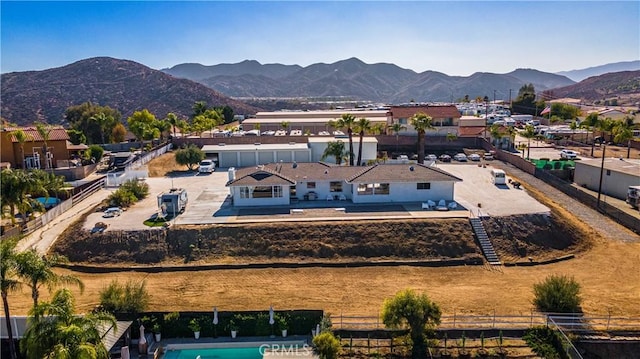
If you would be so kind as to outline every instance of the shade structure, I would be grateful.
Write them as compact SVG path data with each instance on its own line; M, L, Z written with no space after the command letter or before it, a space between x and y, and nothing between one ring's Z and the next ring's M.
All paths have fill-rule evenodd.
M273 306L270 306L269 313L269 323L270 325L274 325L275 322L274 317L274 311Z

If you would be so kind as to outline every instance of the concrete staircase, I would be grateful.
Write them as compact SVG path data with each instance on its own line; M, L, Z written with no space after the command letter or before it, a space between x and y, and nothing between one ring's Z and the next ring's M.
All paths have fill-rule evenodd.
M494 249L492 244L489 239L485 229L480 218L474 217L476 218L470 218L470 223L476 236L477 237L484 255L488 262L492 265L502 265Z

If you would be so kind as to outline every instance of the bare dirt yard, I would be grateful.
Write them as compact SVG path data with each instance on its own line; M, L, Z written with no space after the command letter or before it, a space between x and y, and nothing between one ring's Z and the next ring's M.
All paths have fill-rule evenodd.
M267 309L270 304L279 309L321 309L334 314L378 315L384 299L407 287L425 292L442 307L445 314L462 313L491 314L529 314L532 309L532 285L551 274L564 274L572 276L582 285L583 308L586 313L619 315L640 317L640 242L623 242L609 236L606 228L592 228L535 189L529 189L533 196L551 209L552 221L514 216L508 223L501 222L488 226L502 256L512 256L515 261L532 255L536 259L574 253L576 258L552 264L528 267L493 267L478 265L433 268L412 266L343 268L328 268L320 267L289 269L275 268L253 269L205 270L186 272L144 273L129 271L105 274L72 273L85 281L85 291L75 297L80 310L90 310L98 304L100 291L112 280L144 280L151 295L150 307L158 311L210 310L214 305L223 310ZM26 314L31 302L28 290L9 296L13 314ZM275 237L284 232L275 227L258 229L247 228L247 233L255 233L255 243L259 244L268 233ZM239 248L249 248L255 244L242 241L247 238L242 229L234 233L226 233L227 239L238 237ZM387 239L396 236L398 248L402 248L403 233L395 226L386 232ZM193 258L195 262L215 260L226 261L228 256L217 257L210 253L200 258ZM509 231L518 232L526 228L537 235L519 233L517 241L509 241ZM331 246L349 244L343 232ZM545 233L555 232L556 238L543 234L542 228L547 228ZM295 248L284 250L283 256L287 257ZM178 252L172 262L183 261ZM297 261L307 257L294 254ZM467 246L465 240L455 246ZM254 251L264 247L255 245ZM59 270L68 275L69 270ZM115 242L106 246L118 246Z

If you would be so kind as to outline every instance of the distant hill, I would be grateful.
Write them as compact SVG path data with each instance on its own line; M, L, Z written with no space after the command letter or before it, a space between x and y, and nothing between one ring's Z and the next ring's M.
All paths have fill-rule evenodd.
M37 120L46 121L51 124L64 124L64 112L69 106L81 104L88 101L118 109L125 119L135 111L146 108L160 118L164 118L169 111L186 116L191 115L193 103L204 100L209 106L228 105L238 114L254 114L258 109L227 97L201 84L185 79L179 79L135 62L105 57L98 57L79 61L66 66L40 71L18 72L1 74L1 96L0 102L2 117L9 121L20 125L32 123Z
M636 60L634 61L630 61L613 63L582 69L567 71L558 72L557 74L568 77L574 81L578 82L591 77L613 72L632 71L640 70L640 60Z
M581 99L588 102L601 101L609 99L616 99L619 105L628 104L636 104L640 99L640 70L636 71L627 71L608 73L598 76L588 78L576 84L551 90L550 93L555 98L561 98L568 97Z
M562 76L528 69L519 69L507 74L476 73L468 77L450 76L439 72L429 71L419 73L388 63L367 64L356 58L351 58L330 64L320 63L307 66L271 64L262 65L256 61L245 61L235 64L225 64L210 66L195 64L182 64L163 71L177 77L189 78L200 82L231 97L240 98L265 97L344 97L357 100L391 103L407 102L411 100L420 101L452 101L467 95L471 98L488 96L493 99L494 89L497 99L508 100L510 89L514 97L521 86L527 83L533 83L538 92L556 87L570 85L576 82ZM211 77L204 77L214 73Z

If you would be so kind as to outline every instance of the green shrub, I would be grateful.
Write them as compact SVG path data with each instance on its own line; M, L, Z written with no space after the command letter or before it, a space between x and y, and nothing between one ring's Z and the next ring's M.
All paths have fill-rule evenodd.
M569 277L562 275L551 275L541 282L534 284L534 299L533 303L539 311L558 313L573 313L581 311L580 306L581 302L580 291L580 286L573 277Z
M100 161L102 158L104 153L104 149L98 145L90 145L87 151L88 157L88 159L95 159L96 163Z
M526 332L523 338L534 353L541 357L548 359L568 359L569 357L566 352L559 333L546 326L539 326L537 327L529 328Z
M125 181L120 188L121 189L127 190L134 194L138 201L147 197L149 193L149 186L146 182L137 180L135 179Z
M194 145L189 145L188 147L175 151L175 159L178 164L187 166L189 170L193 170L193 167L205 158L204 152L198 147Z
M139 313L145 311L149 305L150 296L146 289L146 283L143 281L140 282L128 281L124 284L119 283L117 280L113 280L107 287L100 292L100 304L103 309L111 313Z
M133 204L138 200L136 196L130 191L120 188L111 194L107 199L110 206L127 207L131 206Z
M340 342L332 333L327 331L315 336L313 339L313 345L315 346L315 350L321 359L333 359L337 358L340 350Z

